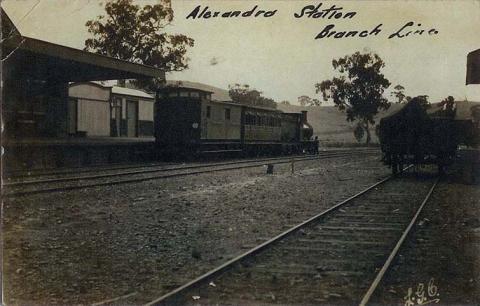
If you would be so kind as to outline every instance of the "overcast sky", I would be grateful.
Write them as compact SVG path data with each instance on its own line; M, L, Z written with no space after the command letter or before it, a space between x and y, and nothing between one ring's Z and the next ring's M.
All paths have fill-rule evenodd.
M468 52L480 48L480 1L365 1L361 2L345 1L174 1L175 20L168 31L185 34L195 39L195 46L188 51L190 69L181 72L168 74L166 78L200 82L224 88L233 83L248 84L264 92L265 96L273 98L278 101L287 100L295 103L299 95L316 97L314 84L334 76L331 60L358 51L370 51L379 54L386 64L384 72L393 85L402 84L409 96L428 94L432 103L452 94L456 99L480 100L480 85L465 86L466 56ZM3 0L3 6L24 35L82 49L88 35L85 25L86 21L102 14L103 10L99 0L71 0L67 1L41 0ZM186 18L200 4L202 10L208 6L212 13L217 11L221 14L234 10L249 11L258 6L253 15L260 10L276 11L272 17L200 18ZM333 5L344 8L336 12L356 12L352 18L340 19L294 17L294 13L299 14L305 6L322 4L320 10L329 8ZM381 23L379 34L366 37L314 38L330 23L335 31L371 31ZM413 29L426 30L422 35L411 35L401 38L387 38L411 20L414 24ZM430 36L427 32L434 28L438 33ZM142 4L157 1L138 1Z

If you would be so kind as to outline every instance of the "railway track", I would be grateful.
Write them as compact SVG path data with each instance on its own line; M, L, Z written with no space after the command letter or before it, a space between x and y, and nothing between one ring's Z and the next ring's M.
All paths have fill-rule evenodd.
M11 181L4 184L4 192L3 196L7 197L43 193L73 190L78 189L130 183L152 180L191 175L214 172L232 170L251 168L262 166L268 163L277 164L282 164L320 159L350 156L358 154L369 154L377 151L363 151L355 152L344 151L340 152L334 151L322 152L318 155L314 155L298 157L284 157L260 159L230 161L226 162L176 166L154 166L144 167L135 170L130 168L126 169L108 169L103 173L88 175L74 176L66 175L68 176L40 179Z
M159 168L178 167L184 164L180 163L154 162L153 163L137 164L121 164L106 166L93 166L73 168L45 169L31 170L29 171L19 170L6 173L4 178L8 183L13 184L32 180L32 178L36 178L36 180L43 180L59 178L71 175L73 176L77 176L82 173L115 172L126 172L137 171L134 169L142 170ZM350 152L379 152L379 148L362 148L353 150L344 149L335 149L323 151L320 151L320 155ZM225 163L246 162L256 160L254 159L227 159L216 163ZM285 157L277 157L275 158L265 158L261 160L273 160ZM207 163L193 163L193 165L205 164ZM292 157L302 157L302 155L289 156Z
M255 305L276 304L287 305L291 304L312 305L326 304L331 305L367 305L370 298L394 259L403 242L414 227L418 217L439 180L430 176L420 178L404 177L394 178L388 177L329 209L286 231L190 282L151 302L146 305ZM404 301L399 296L399 302Z

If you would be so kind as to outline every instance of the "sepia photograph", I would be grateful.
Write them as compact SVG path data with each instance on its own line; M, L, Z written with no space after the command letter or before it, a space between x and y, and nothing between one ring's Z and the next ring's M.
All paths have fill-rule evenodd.
M403 305L480 305L480 0L349 0L333 1L287 0L0 0L0 140L1 144L0 273L2 305L248 305Z

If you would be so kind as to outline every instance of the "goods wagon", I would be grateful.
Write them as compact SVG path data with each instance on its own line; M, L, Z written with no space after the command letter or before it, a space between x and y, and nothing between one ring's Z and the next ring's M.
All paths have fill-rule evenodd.
M381 119L380 123L379 132L380 143L383 156L383 161L392 168L392 172L395 173L402 170L405 165L410 164L436 164L442 173L444 166L449 164L454 160L457 148L460 142L460 126L454 121L452 116L429 116L426 111L418 99L414 98L399 111L391 115Z

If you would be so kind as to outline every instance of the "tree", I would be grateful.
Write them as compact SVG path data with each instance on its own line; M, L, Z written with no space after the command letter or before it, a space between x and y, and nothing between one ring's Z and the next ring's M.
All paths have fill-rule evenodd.
M304 95L303 95L297 98L298 102L301 106L320 106L322 102L317 99L313 99L308 96Z
M85 41L85 50L128 61L155 67L167 71L180 71L188 68L187 48L194 45L193 39L181 34L168 34L163 31L173 20L173 11L170 4L170 0L160 0L158 4L152 5L146 5L142 8L138 5L134 5L131 0L113 0L105 3L105 15L98 16L95 20L89 20L86 24L88 32L94 36ZM136 80L136 85L148 89L155 90L161 80Z
M279 104L284 105L291 105L289 101L285 100L284 100L280 102L279 103Z
M394 90L391 95L395 97L397 99L397 103L400 103L407 102L406 97L406 96L404 93L405 88L401 85L399 84L394 87Z
M310 98L307 96L303 95L299 97L298 96L297 100L300 106L306 106L307 103Z
M275 109L277 106L276 102L273 99L264 97L262 96L262 92L255 89L251 89L249 85L245 84L245 85L236 84L232 85L229 85L229 94L233 102L239 103L244 105L248 105L266 107Z
M357 125L354 130L354 137L356 138L357 142L361 142L362 139L365 133L364 129L360 123Z
M427 95L420 95L416 97L420 104L424 109L428 109L431 106L429 101L428 100L429 96Z
M355 52L355 53L332 61L333 68L340 73L339 77L324 81L315 85L317 94L321 92L324 100L332 99L336 106L342 111L346 111L347 121L358 121L367 134L366 143L369 144L371 140L369 125L375 123L374 116L382 109L388 109L390 105L387 99L383 97L384 92L391 84L380 71L385 66L383 60L376 54Z

